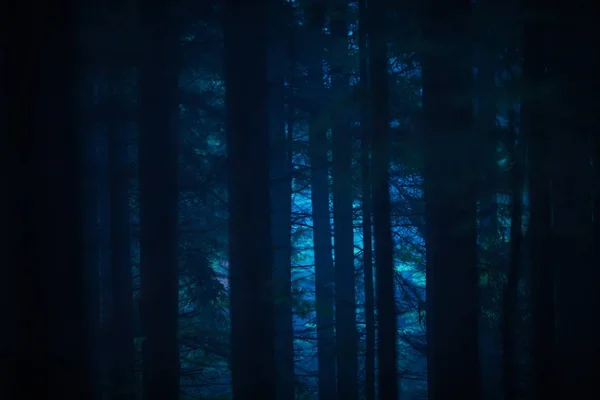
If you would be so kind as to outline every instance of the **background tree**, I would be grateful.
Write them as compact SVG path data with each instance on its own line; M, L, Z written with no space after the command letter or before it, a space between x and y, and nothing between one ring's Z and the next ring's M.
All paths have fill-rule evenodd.
M328 142L323 122L325 118L323 76L322 68L324 48L320 47L313 54L307 55L306 65L309 82L306 95L316 99L314 104L308 111L308 124L309 146L308 155L310 166L311 204L313 231L315 286L317 350L318 363L318 393L325 398L337 398L334 326L334 308L333 283L334 277L329 206L329 179ZM307 6L307 39L314 44L322 43L324 36L323 30L326 14L325 2L316 1Z
M359 0L359 17L360 89L361 101L360 105L361 131L361 150L360 154L362 186L363 267L364 283L365 344L365 399L370 400L375 400L375 317L374 313L375 307L373 269L372 232L371 169L371 150L372 144L371 129L369 125L370 111L368 72L368 50L367 45L368 17L366 0Z
M290 70L292 38L291 24L288 7L278 1L272 1L269 10L269 49L268 53L269 97L268 107L270 120L269 124L271 167L271 214L273 245L275 249L273 270L275 311L275 349L278 377L277 395L279 399L295 400L294 353L294 337L291 259L292 250L291 233L292 193L292 159L293 125L286 116L293 113L291 102L285 92L285 77L294 74Z

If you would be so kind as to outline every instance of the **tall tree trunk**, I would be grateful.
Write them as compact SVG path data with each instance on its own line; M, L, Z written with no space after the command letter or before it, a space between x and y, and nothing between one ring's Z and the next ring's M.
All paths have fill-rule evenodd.
M553 232L556 244L552 249L554 254L553 261L556 267L556 324L557 342L556 363L562 397L600 397L598 363L600 348L598 338L597 317L600 311L597 298L600 287L598 268L593 259L593 186L592 145L598 132L597 65L597 13L580 0L569 4L557 3L554 9L556 23L551 30L552 51L549 55L549 74L557 84L556 107L550 115L552 119L552 190Z
M318 380L319 400L337 399L334 324L333 266L329 204L328 143L326 134L322 123L323 103L318 101L311 112L309 126L309 154L311 169L310 177L314 243L315 283L316 316L317 330ZM311 43L316 44L316 48L309 61L309 85L318 94L315 99L322 99L324 95L322 66L323 58L323 52L322 41L324 37L321 30L325 21L325 7L323 1L315 1L308 10L308 23L311 34Z
M310 138L311 188L311 199L313 223L315 275L315 291L317 330L318 376L319 399L336 399L336 366L335 353L333 293L333 267L329 205L327 139L325 132L318 128L317 117L313 115L309 134Z
M497 155L498 137L496 126L497 103L496 72L494 46L494 38L491 23L482 22L483 28L478 32L479 40L476 55L477 72L476 79L476 95L478 107L478 111L475 123L478 141L481 145L480 158L479 162L482 167L483 175L479 193L479 220L481 239L487 259L495 257L494 252L497 248L498 234L498 206L496 197L498 190L498 159ZM478 16L485 21L488 15L494 15L493 9L497 9L495 0L485 0L476 3L479 12Z
M593 332L598 310L591 308L590 294L595 293L597 283L593 279L595 266L592 261L592 219L591 172L589 143L583 132L571 129L577 122L568 120L568 125L557 124L563 128L555 134L560 136L555 144L556 157L553 163L552 196L553 238L556 244L551 251L556 273L555 291L556 311L556 370L561 384L560 388L562 396L572 396L575 392L587 396L597 391L597 380L593 386L588 380L593 375L589 369L598 355L594 350L598 337L590 336ZM582 385L591 390L582 391Z
M81 126L81 133L85 151L84 159L85 189L83 197L84 209L86 270L88 274L87 293L89 298L88 307L91 337L90 355L92 360L92 382L94 386L94 392L96 396L102 396L100 383L102 379L101 361L104 356L100 350L103 343L101 336L100 272L99 251L100 247L98 231L99 207L99 183L101 163L98 148L100 131L91 123L91 118L84 117ZM84 113L94 107L94 96L98 83L99 77L96 69L90 68L82 79L83 83L80 100ZM86 113L86 117L90 114Z
M113 346L111 336L113 313L113 290L110 239L110 198L109 155L107 126L105 122L99 127L102 131L97 139L98 179L98 189L96 203L98 216L97 227L97 236L98 250L97 255L100 273L100 346L101 378L105 389L109 389L108 383L112 381ZM106 102L107 86L107 76L103 73L96 107Z
M498 54L501 53L499 32L503 32L506 23L500 16L499 10L502 2L495 0L481 0L474 3L472 20L476 26L473 51L476 69L474 98L476 102L476 112L474 121L479 157L477 161L478 168L477 179L479 189L478 198L478 252L480 259L480 273L488 277L489 284L479 288L482 299L481 308L489 309L492 313L502 315L502 305L495 301L497 288L502 286L507 272L505 265L502 261L502 244L499 235L499 226L497 192L499 192L500 174L497 148L500 137L496 124L498 93L496 85L496 77ZM480 322L481 335L490 343L481 346L482 389L485 396L500 395L498 389L501 385L502 374L500 370L501 365L495 362L501 347L500 335L489 327L489 322L482 318Z
M112 315L111 322L112 352L112 371L114 399L129 400L133 398L134 386L134 358L135 354L133 324L133 300L129 206L129 183L128 130L131 126L123 122L119 117L125 110L126 104L123 98L122 89L126 83L127 74L123 72L123 67L111 66L109 70L109 102L111 109L111 115L108 130L109 168L110 237L112 289Z
M388 65L387 58L385 29L385 3L381 0L374 0L369 6L370 22L369 26L370 42L370 74L372 86L371 98L373 149L373 208L374 226L378 323L378 360L380 399L398 399L397 354L396 342L397 332L397 314L396 309L393 248L391 225L391 212L389 186L389 163L390 159L389 112Z
M294 373L294 333L292 307L291 280L291 211L292 181L291 156L286 135L286 117L284 80L287 67L286 52L288 27L284 18L284 8L279 0L271 0L269 13L271 17L268 60L269 88L269 129L271 145L271 218L274 253L275 311L275 348L277 372L277 400L295 400ZM288 134L291 140L292 127L288 126Z
M428 362L431 366L429 399L437 400L452 398L481 399L481 377L478 352L478 322L479 312L476 231L476 181L473 167L478 149L473 147L471 82L472 70L467 24L471 5L469 0L444 1L440 0L428 0L425 5L423 30L427 46L422 55L423 103L426 159L425 178L427 262L427 291Z
M368 51L367 44L368 20L366 0L359 0L359 45L360 61L361 131L362 135L361 146L362 201L363 255L364 289L365 307L364 305L365 320L365 400L375 400L375 326L374 303L373 256L372 247L372 222L371 213L372 209L371 192L371 162L370 158L371 146L371 134L368 72Z
M592 242L593 250L593 262L594 264L593 275L590 280L598 285L600 281L600 128L597 128L593 137L593 163L594 167L593 176L593 183L595 189L593 193L593 238ZM600 314L600 288L597 289L591 293L592 297L590 301L593 312L587 318ZM596 375L592 377L590 381L594 380L597 384L600 380L597 374L600 369L600 357L596 357L592 362L595 362L587 368L591 371L595 371ZM597 69L600 68L600 57L597 53L592 65ZM597 325L593 327L595 333L595 337L600 337L599 327ZM600 92L600 84L596 79L595 90L596 93ZM598 346L596 348L596 353L598 354ZM595 342L596 347L599 342Z
M502 336L502 364L504 400L515 400L517 396L517 387L518 383L516 351L516 334L515 330L517 322L518 302L518 289L519 277L522 265L522 211L524 176L524 161L522 153L523 143L517 139L516 134L514 111L509 117L509 142L512 147L510 151L512 164L511 177L511 216L510 239L510 257L506 283L503 288L501 332Z
M346 13L347 5L346 0L339 0L332 5L331 22L332 47L331 45L332 102L329 106L333 123L332 130L332 178L334 233L334 260L336 339L337 380L337 391L340 399L355 400L358 395L358 343L356 319L353 213L352 180L352 140L347 115L343 115L345 102L348 94L348 79L345 62L348 50Z
M179 386L178 305L178 152L179 144L177 122L178 115L177 88L178 35L175 14L175 3L164 0L156 0L142 6L140 12L143 36L142 50L142 61L139 72L140 86L139 157L140 217L140 275L142 328L144 332L143 353L143 400L178 400L180 391Z
M597 129L594 139L594 156L593 160L594 166L594 187L595 185L593 212L594 217L593 226L593 261L595 268L593 277L591 277L592 281L597 283L600 282L600 136ZM596 312L587 317L600 314L600 289L592 293L591 306ZM595 364L589 367L589 371L600 371L600 358L595 358ZM600 68L600 59L595 59L596 68ZM600 337L600 331L594 336ZM600 378L596 378L595 382L600 381ZM600 85L596 84L599 91ZM597 331L598 327L593 328Z
M46 397L65 399L93 399L96 395L91 380L91 363L97 362L89 356L91 328L87 288L91 277L85 261L85 241L83 199L84 187L83 180L85 145L79 132L76 87L79 77L76 42L79 11L72 2L58 3L44 9L44 13L32 13L29 6L20 2L11 2L3 11L0 21L3 27L1 56L3 78L2 87L2 145L5 177L4 181L3 228L8 233L3 241L3 263L1 283L3 322L1 352L3 380L0 396L7 399L18 399L31 392L33 376ZM10 40L17 37L24 41L23 46L10 46ZM23 29L34 34L22 36Z
M225 71L228 155L228 177L230 216L229 221L229 236L231 324L231 357L233 400L257 399L274 400L276 396L274 342L273 270L269 168L269 131L267 66L268 2L255 3L237 0L226 0L224 4ZM244 74L239 70L243 64Z
M549 163L549 143L545 120L546 104L540 100L545 79L545 70L546 66L544 44L545 27L538 15L543 12L543 3L539 0L529 0L523 4L523 12L527 17L523 29L523 79L526 85L523 96L521 116L523 134L528 145L530 214L529 231L531 265L532 339L533 374L534 384L534 399L540 400L552 397L555 393L553 386L556 378L554 370L555 337L554 294L554 273L548 249L552 248L551 227L551 209Z

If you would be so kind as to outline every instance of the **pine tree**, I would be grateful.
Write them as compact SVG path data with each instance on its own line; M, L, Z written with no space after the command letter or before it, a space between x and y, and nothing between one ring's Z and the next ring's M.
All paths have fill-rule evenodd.
M477 196L475 172L477 148L473 148L473 125L471 88L472 72L470 41L467 28L471 5L470 0L430 0L424 3L422 28L426 45L422 52L423 109L425 158L426 243L427 247L427 322L429 398L436 400L451 398L477 399L481 397L481 375L478 352L478 319L479 315L476 228L476 204Z
M142 55L139 71L139 177L140 199L140 306L144 340L142 346L143 370L143 400L178 399L180 394L180 372L178 334L179 292L178 269L178 168L179 142L177 126L178 110L177 94L178 86L178 29L175 11L177 3L164 0L157 0L140 7L140 19L143 32Z
M223 2L225 52L226 116L229 205L229 266L231 333L231 363L233 398L237 400L263 399L274 400L276 395L276 380L273 289L273 245L271 229L271 209L269 173L269 132L267 66L268 30L268 2L253 3L241 0L228 0Z

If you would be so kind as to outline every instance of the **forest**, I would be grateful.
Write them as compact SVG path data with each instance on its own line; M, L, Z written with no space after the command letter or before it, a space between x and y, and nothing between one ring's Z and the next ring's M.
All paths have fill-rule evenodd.
M3 175L3 258L1 270L0 399L14 400L32 397L68 400L532 400L600 398L600 12L587 0L72 0L34 3L11 0L0 12L2 85L0 89Z

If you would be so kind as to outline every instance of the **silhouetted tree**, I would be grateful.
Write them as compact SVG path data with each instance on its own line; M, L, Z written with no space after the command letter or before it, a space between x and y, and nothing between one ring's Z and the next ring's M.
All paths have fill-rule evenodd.
M346 62L348 55L348 26L346 18L347 5L346 0L332 1L330 16L331 41L329 57L331 80L331 101L328 108L330 114L332 138L332 183L334 234L334 259L336 347L337 375L337 391L340 398L354 400L358 397L358 340L356 324L355 280L354 263L353 199L352 194L352 139L345 101L349 94L349 73L346 69Z
M373 161L372 180L376 275L376 290L378 330L378 365L380 398L397 399L399 394L398 388L397 365L397 319L394 272L394 245L392 237L389 175L390 145L389 125L390 121L389 100L386 25L386 2L375 0L369 4L370 23L369 28L370 39L369 43L371 90L371 117L373 141Z
M139 70L139 178L140 200L140 301L142 325L144 340L142 345L143 371L143 400L178 399L180 392L178 325L179 302L178 261L178 172L179 138L177 125L178 113L177 91L178 85L179 34L176 16L177 1L155 0L141 6L139 11L142 30L141 59Z
M370 122L370 112L368 58L367 38L368 26L367 4L366 0L359 0L359 15L360 91L361 101L360 105L361 131L361 151L360 155L362 186L362 218L363 240L363 256L365 331L365 400L375 400L375 332L373 261L372 238L372 220L371 159L372 137Z
M309 114L309 159L311 167L310 176L315 268L315 290L317 339L318 389L321 398L337 399L334 324L334 307L333 282L334 278L329 207L329 181L328 142L324 125L325 103L326 96L324 92L322 67L324 52L323 40L325 36L322 31L325 21L326 8L324 1L315 1L307 9L308 40L315 46L315 51L308 56L307 65L310 91L317 98Z
M479 315L476 228L476 205L477 195L475 175L478 148L474 148L471 83L472 77L471 53L468 26L471 4L470 0L429 0L424 3L422 28L426 45L422 52L423 112L425 157L425 181L427 264L427 321L429 398L436 400L451 398L477 399L481 397L481 377L478 352L478 319Z
M83 207L85 141L78 125L77 88L81 74L76 42L80 20L74 2L65 2L40 9L35 13L24 3L10 2L4 5L0 22L3 26L1 54L2 89L1 112L5 185L3 209L3 228L7 234L3 241L2 298L3 328L1 350L3 381L0 396L6 399L18 399L31 392L33 378L38 385L37 389L47 397L66 399L94 398L91 369L90 337L93 329L86 290L91 276L87 270Z
M225 51L226 115L229 204L229 272L231 312L231 362L233 398L237 400L256 398L274 400L276 395L276 371L274 349L273 261L273 245L271 229L271 207L269 179L269 138L267 65L268 29L268 2L256 3L239 0L227 0L223 2ZM239 69L243 64L246 72L240 73Z
M293 126L287 125L287 136L286 132L286 101L284 81L288 68L290 32L286 10L280 0L270 0L270 10L268 67L269 81L269 125L271 166L271 216L274 257L275 337L277 372L277 400L295 400L294 363L294 334L291 285L292 276L291 265L292 246L291 239L292 185L292 161L291 146Z

